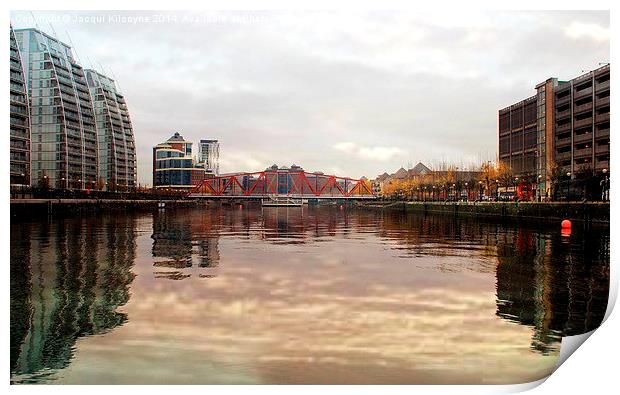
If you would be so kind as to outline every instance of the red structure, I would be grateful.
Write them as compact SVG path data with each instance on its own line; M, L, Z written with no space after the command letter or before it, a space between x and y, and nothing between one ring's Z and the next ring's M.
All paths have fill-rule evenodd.
M188 196L193 197L236 198L265 198L275 196L284 196L314 199L372 199L376 197L373 193L370 183L365 179L355 179L319 173L309 173L302 170L274 169L269 169L261 172L228 174L206 179L193 188Z

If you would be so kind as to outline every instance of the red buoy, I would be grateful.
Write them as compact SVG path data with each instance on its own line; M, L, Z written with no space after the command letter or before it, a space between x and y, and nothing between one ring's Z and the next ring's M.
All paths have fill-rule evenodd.
M572 225L571 221L567 219L566 219L561 222L561 228L564 229L571 229Z

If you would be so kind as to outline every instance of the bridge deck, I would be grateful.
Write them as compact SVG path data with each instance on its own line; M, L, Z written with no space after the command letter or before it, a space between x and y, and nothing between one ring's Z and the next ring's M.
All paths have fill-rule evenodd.
M373 195L342 196L335 195L331 196L322 195L318 196L314 195L283 195L263 194L241 195L220 195L206 194L192 193L186 196L189 198L219 199L233 199L258 200L269 199L275 197L283 197L295 199L322 200L373 200L377 197Z

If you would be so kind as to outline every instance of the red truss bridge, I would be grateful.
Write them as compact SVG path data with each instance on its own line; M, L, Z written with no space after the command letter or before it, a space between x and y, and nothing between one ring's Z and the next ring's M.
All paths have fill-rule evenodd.
M282 196L294 198L315 199L375 199L376 197L372 190L370 182L365 179L355 179L319 173L310 173L303 171L268 170L254 173L245 172L223 175L203 180L192 189L188 196L195 198L226 198L249 199L263 199Z

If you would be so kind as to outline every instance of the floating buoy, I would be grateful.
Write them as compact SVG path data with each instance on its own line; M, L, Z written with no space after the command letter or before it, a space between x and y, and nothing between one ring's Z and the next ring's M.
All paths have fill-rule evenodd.
M570 237L571 235L571 228L562 228L561 232L561 236L564 237Z
M561 228L564 229L571 229L572 225L571 221L567 219L566 219L561 222Z

